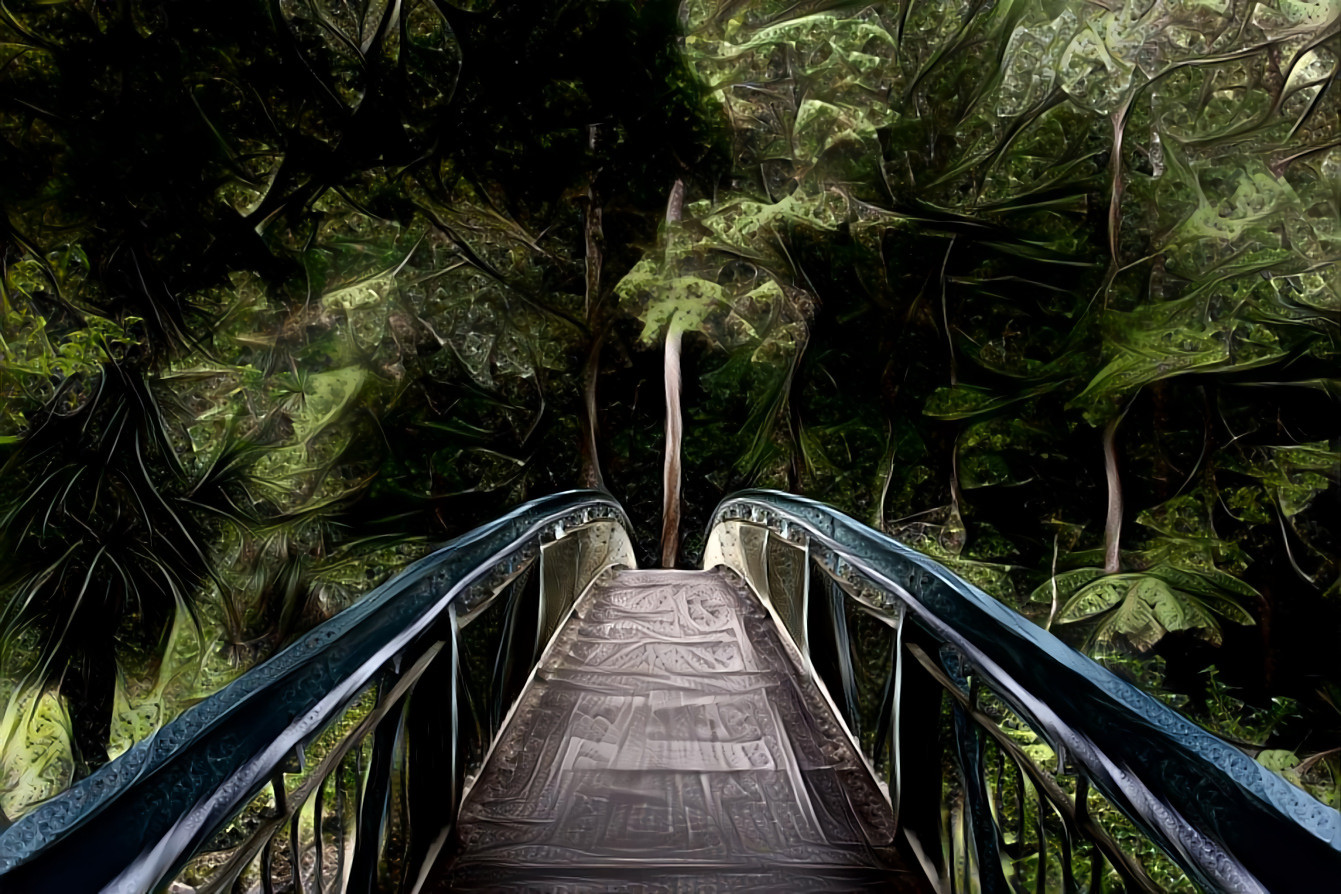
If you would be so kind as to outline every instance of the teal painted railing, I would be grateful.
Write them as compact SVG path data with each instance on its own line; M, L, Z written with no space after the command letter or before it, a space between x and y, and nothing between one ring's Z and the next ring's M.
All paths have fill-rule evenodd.
M704 562L731 566L759 593L795 644L800 668L819 680L877 774L885 780L903 831L933 882L945 891L1160 890L1168 883L1140 853L1157 847L1195 884L1212 891L1314 891L1341 876L1341 816L928 558L820 503L777 492L752 491L725 500L715 515ZM625 518L613 499L577 490L535 501L442 547L87 778L0 832L0 891L148 891L178 884L177 890L414 891L449 840L460 800L546 645L580 595L604 569L633 563ZM1055 766L1041 765L1031 736L1055 757Z
M928 871L945 891L1103 890L1108 881L1129 891L1161 891L1169 879L1154 880L1134 854L1140 836L1157 845L1190 879L1207 890L1230 892L1317 892L1341 880L1341 815L925 556L819 502L773 491L751 491L727 498L716 511L705 562L734 566L771 605L888 786L904 831L915 841ZM1048 744L1062 772L1047 772L1023 751L1013 733L1033 734ZM1106 800L1139 835L1117 841L1092 814Z
M291 890L371 891L385 884L413 883L451 831L466 775L482 758L544 646L586 584L609 565L632 562L621 508L599 493L574 491L535 501L442 547L158 731L71 788L22 817L0 835L0 889L9 892L139 892L163 889L181 872L203 879L198 891L227 891L250 868L267 892L283 877ZM211 840L269 786L268 804L233 826L231 840ZM326 731L318 766L304 767L304 756ZM211 852L206 865L187 865L201 849Z

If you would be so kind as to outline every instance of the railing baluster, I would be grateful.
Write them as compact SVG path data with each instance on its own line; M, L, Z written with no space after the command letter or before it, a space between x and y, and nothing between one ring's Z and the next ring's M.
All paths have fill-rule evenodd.
M361 741L343 761L349 765L342 770L340 784L336 789L339 796L337 807L339 821L340 841L336 892L344 892L349 890L352 862L362 785L364 760L364 747ZM348 785L343 784L348 778Z
M953 853L959 855L957 882L958 890L967 894L974 894L973 881L976 877L975 854L971 845L971 832L967 815L968 809L964 800L960 800L954 807L954 841Z
M275 803L275 816L282 829L284 818L287 813L286 792L282 769L277 768L271 777L270 783ZM263 894L274 894L273 874L274 850L275 840L273 836L267 836L266 843L262 850L262 884Z
M1062 821L1062 834L1060 842L1062 882L1064 892L1072 892L1076 890L1074 871L1072 863L1073 853L1073 832L1071 824L1067 816L1059 810L1058 814Z
M810 637L809 626L810 577L809 573L810 563L810 553L809 540L807 539L804 545L803 555L799 558L800 568L799 576L801 590L799 604L797 610L801 639L804 644L802 648L803 654L808 662Z
M1083 770L1077 773L1075 804L1076 827L1083 828L1092 822L1088 803L1089 787L1089 779ZM1099 882L1103 860L1096 843L1090 849L1091 872L1090 885L1090 892L1099 891Z
M451 740L457 746L450 749L449 778L451 783L450 796L452 805L459 805L461 801L463 783L466 769L462 754L460 713L461 705L461 644L460 629L455 609L454 605L448 609L448 631L450 635L446 647L447 654L443 657L450 664L453 683L449 688L449 709Z
M318 782L314 796L313 816L314 860L313 869L315 894L324 894L325 890L323 868L324 849L323 830L323 816L326 782L323 778Z
M403 696L395 701L391 708L374 729L372 737L372 749L360 804L350 880L350 888L355 891L372 891L376 889L389 805L391 776L396 743L402 720ZM385 677L379 684L379 688L388 684L390 680Z
M460 747L453 734L450 713L442 710L442 695L455 689L456 681L451 654L442 654L451 647L443 641L433 662L428 666L410 694L406 707L405 736L408 752L406 763L409 776L406 786L405 822L410 832L401 889L408 892L420 883L445 843L453 826L456 813L454 795L458 783L453 774L453 763L448 757Z
M1014 859L1013 848L1006 840L1007 829L1005 823L1005 818L1008 807L1008 794L1004 787L1005 759L1001 750L992 746L991 741L984 741L983 745L984 753L983 758L988 767L985 777L987 781L987 800L997 834L998 848L1001 855L1002 871L1008 890L1014 890Z
M856 689L855 676L852 657L852 647L846 613L845 596L840 586L835 581L829 580L828 594L833 620L839 673L842 690L841 694L852 734L860 740L863 726Z
M1007 755L1003 748L1001 752L1003 760L1008 764L1012 771L1013 789L1015 793L1018 811L1016 829L1017 849L1022 859L1024 853L1026 838L1027 814L1027 796L1023 772L1016 762Z
M262 849L261 862L261 883L263 894L275 894L273 879L273 839L268 837Z
M918 645L909 642L907 649L921 667L939 683L942 690L967 711L979 729L991 736L1025 774L1039 795L1037 816L1041 866L1046 867L1046 811L1055 811L1062 820L1064 830L1068 823L1074 823L1074 803L1051 776L1041 769L1004 733L998 728L992 719L969 707L968 696L961 683L954 680ZM1106 832L1095 824L1092 818L1087 818L1084 826L1085 832L1117 870L1130 890L1156 894L1162 890L1149 877L1142 866L1124 852Z
M408 695L399 713L400 720L397 729L392 758L393 775L390 796L391 806L384 832L384 847L383 864L388 880L393 884L391 890L399 888L406 872L409 840L408 815L408 792L409 754L406 722L408 718Z
M1075 815L1077 824L1082 825L1089 821L1089 811L1088 800L1089 780L1085 773L1083 771L1076 773Z
M902 797L902 740L901 736L902 698L904 663L903 643L905 612L905 607L901 602L896 612L893 654L893 697L892 701L890 750L891 760L891 787L890 794L896 829L899 823L900 809Z
M504 703L501 695L506 691L514 658L515 635L520 607L522 587L517 584L509 586L505 602L503 628L500 647L494 661L489 696L489 731L491 735L496 734L501 725L504 714L510 702Z
M954 735L957 752L957 759L962 776L970 822L968 828L981 888L984 894L1003 894L1009 890L1002 873L998 831L992 815L983 764L982 744L977 724L971 722L967 711L958 701L952 707Z
M1048 869L1047 833L1045 812L1048 808L1047 804L1040 791L1030 784L1034 792L1035 816L1035 824L1038 843L1037 853L1038 857L1035 880L1035 894L1044 894L1046 888Z
M1128 891L1158 891L1142 864L1117 844L1103 826L1128 822L1186 871L1188 879L1213 892L1259 892L1289 888L1302 873L1317 877L1341 875L1341 821L1321 803L1089 659L930 558L815 501L774 491L746 491L725 499L716 512L707 552L748 579L768 602L783 606L788 594L771 592L773 554L758 541L804 542L829 584L829 612L837 641L844 606L858 606L894 627L894 615L906 605L920 641L952 665L964 658L977 669L970 694L949 678L961 674L916 656L981 732L991 736L1016 768L1020 816L1016 818L1017 848L1004 848L1004 819L991 816L998 865L983 850L981 875L990 886L1006 854L1020 862L1035 851L1038 862L1033 886L1039 890L1104 888L1111 865ZM957 808L924 818L923 787L902 779L904 738L894 730L906 699L887 677L880 715L868 758L882 771L889 738L889 789L909 841L926 867L937 866L945 888L959 888L964 864L954 852L941 861L926 855L919 838L938 830L942 842L952 846L960 828ZM1056 753L1056 775L1083 772L1074 800L1001 729L995 699ZM864 635L833 669L843 708L853 703L845 669L884 667ZM970 762L963 799L975 814L984 808L1005 816L1006 783L998 777L996 795L975 793ZM1092 787L1114 808L1091 814L1087 798ZM978 686L990 689L994 699L988 712L977 711ZM979 820L970 824L982 849L992 847ZM908 793L918 789L917 815L908 814ZM1062 858L1053 883L1048 880L1050 857ZM1027 842L1029 824L1037 826L1037 842ZM1088 871L1073 862L1083 854L1089 861ZM860 696L877 694L861 680ZM1288 840L1291 861L1278 857ZM816 670L831 673L816 653ZM902 665L897 661L889 671L896 678ZM1061 829L1047 816L1055 810ZM945 789L942 799L959 797Z
M293 880L293 889L296 894L302 894L306 889L302 867L301 832L301 824L302 810L294 811L289 821L289 844L291 864L291 872Z
M956 792L960 797L947 800L943 813L942 828L940 837L944 845L944 865L940 887L942 891L957 892L966 891L968 879L968 866L970 850L966 845L964 833L962 791ZM955 784L946 779L945 786L952 789Z

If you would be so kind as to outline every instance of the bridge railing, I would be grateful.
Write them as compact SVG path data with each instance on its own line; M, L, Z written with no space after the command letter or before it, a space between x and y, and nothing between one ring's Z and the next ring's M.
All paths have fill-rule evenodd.
M611 498L594 492L574 491L534 501L453 541L409 568L63 793L26 814L0 835L0 888L7 892L192 891L332 892L415 889L450 833L463 795L549 640L581 593L608 567L634 563L622 510Z
M1196 890L1251 892L1317 891L1322 880L1341 878L1341 815L1075 650L927 557L819 503L779 492L749 491L727 498L716 511L705 554L704 567L729 566L742 576L769 606L798 649L801 664L822 683L853 737L886 786L902 829L925 868L945 892Z

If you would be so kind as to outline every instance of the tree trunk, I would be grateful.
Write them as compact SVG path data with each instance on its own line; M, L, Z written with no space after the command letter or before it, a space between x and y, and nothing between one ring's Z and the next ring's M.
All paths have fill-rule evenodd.
M116 662L111 649L89 651L71 661L65 676L70 685L61 689L73 694L71 709L71 736L77 760L91 773L109 761L107 749L110 738L112 716L115 708Z
M664 373L666 406L665 449L663 472L663 520L661 566L674 569L678 552L678 534L681 504L681 454L682 432L681 383L681 343L683 332L673 318L668 325L665 343ZM677 179L669 195L665 218L668 226L681 220L686 190L683 180Z
M675 568L678 546L681 494L681 452L682 430L681 389L681 365L680 360L682 331L672 324L666 334L664 372L666 405L665 454L663 473L663 520L661 565L665 568Z
M601 270L603 258L602 245L603 241L602 210L596 191L596 173L589 175L584 232L585 240L585 307L588 324L592 325L599 300ZM597 140L597 125L590 125L588 129L588 151L595 152Z
M581 483L584 487L605 490L597 443L598 425L596 396L601 350L606 332L602 322L603 315L600 299L603 231L602 226L602 209L596 192L595 173L589 177L585 226L585 307L587 327L591 339L584 371L583 391L584 395ZM597 125L590 125L588 131L588 149L595 153L597 138Z
M607 332L603 329L598 333L594 333L584 370L584 399L581 483L583 487L606 490L601 468L598 447L597 379L599 374L601 349Z
M1117 416L1109 422L1104 430L1103 444L1108 493L1108 508L1105 529L1105 572L1111 574L1121 571L1120 541L1123 511L1123 499L1117 461L1116 444L1116 433L1123 416Z

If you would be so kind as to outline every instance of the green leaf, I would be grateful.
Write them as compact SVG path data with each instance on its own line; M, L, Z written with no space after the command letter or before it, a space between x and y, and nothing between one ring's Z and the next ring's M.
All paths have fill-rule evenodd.
M1155 620L1167 631L1195 630L1199 636L1218 646L1222 641L1219 625L1209 611L1194 597L1189 594L1175 590L1154 576L1146 576L1133 585L1133 596L1141 599L1151 607Z
M1115 636L1121 635L1140 652L1149 651L1167 632L1157 617L1157 613L1149 600L1142 598L1137 591L1137 585L1132 585L1114 612L1106 618L1095 631L1094 641L1101 646L1111 647Z
M70 718L64 701L50 688L34 689L20 685L13 690L0 717L0 768L3 772L0 785L0 811L12 820L42 801L60 792L73 782L75 769L72 753L72 739Z
M1008 406L1037 397L1057 387L1054 383L1046 383L1006 394L996 393L983 388L962 384L938 388L930 395L923 410L924 414L933 418L952 420L970 419L992 413Z
M1301 759L1292 751L1281 749L1264 749L1257 754L1256 759L1259 764L1271 770L1288 778L1287 771L1291 770L1299 765Z
M367 370L360 366L351 366L307 376L302 382L302 402L299 411L293 415L294 439L300 443L308 442L338 419L358 396L362 385L368 376Z
M1057 623L1071 623L1087 619L1107 611L1120 604L1128 597L1128 582L1117 575L1104 577L1082 587L1062 606L1055 619Z
M702 330L710 316L727 308L722 289L717 283L690 276L682 276L662 283L643 316L644 326L639 339L646 345L655 344L670 331L693 332Z
M1168 565L1156 565L1150 569L1150 573L1160 577L1178 587L1203 596L1225 595L1260 600L1262 596L1256 590L1233 575L1212 567L1189 570L1176 568Z
M1068 599L1084 586L1105 576L1106 572L1101 568L1086 567L1062 572L1038 587L1031 593L1030 600L1034 602L1051 603L1053 596L1054 586L1058 599Z
M1222 633L1210 607L1191 593L1176 589L1154 573L1123 573L1102 576L1080 588L1065 604L1056 616L1056 623L1066 624L1092 619L1106 614L1092 633L1091 640L1102 647L1110 647L1119 634L1140 651L1148 651L1169 631L1190 630L1214 645L1222 643ZM1229 597L1211 596L1215 609L1241 623L1252 623L1252 618ZM1034 591L1034 600L1046 592L1046 585ZM1097 569L1080 569L1088 574Z

